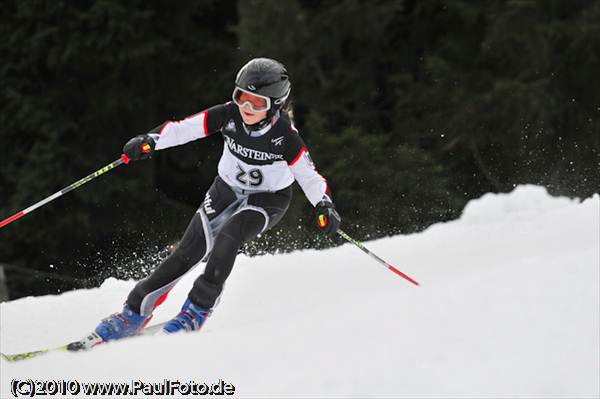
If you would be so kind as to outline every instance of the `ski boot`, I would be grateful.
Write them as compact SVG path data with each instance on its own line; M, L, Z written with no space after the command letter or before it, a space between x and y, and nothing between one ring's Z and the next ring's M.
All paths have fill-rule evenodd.
M104 341L118 340L119 339L136 335L145 327L152 317L152 315L147 316L143 316L136 313L126 304L125 304L121 313L116 313L102 320L100 324L96 327L95 332Z
M182 331L195 331L200 330L202 326L210 314L211 310L192 303L190 299L187 298L180 312L163 327L163 333L170 334L176 333Z

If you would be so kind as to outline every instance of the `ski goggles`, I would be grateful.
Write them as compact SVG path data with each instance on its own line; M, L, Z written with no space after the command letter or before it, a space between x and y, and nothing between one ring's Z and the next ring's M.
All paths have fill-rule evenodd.
M244 90L238 87L235 87L232 97L234 103L240 107L242 107L247 104L253 112L261 112L268 111L271 107L271 98L264 96Z

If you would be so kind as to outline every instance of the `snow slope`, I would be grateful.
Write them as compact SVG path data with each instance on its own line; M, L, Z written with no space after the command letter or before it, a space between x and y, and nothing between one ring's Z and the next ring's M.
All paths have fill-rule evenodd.
M520 185L510 194L486 195L469 203L459 220L437 224L418 234L368 241L368 247L422 284L417 288L384 268L351 245L323 251L309 250L274 256L239 257L222 300L202 332L177 336L151 336L105 345L82 354L56 353L17 363L0 362L0 397L9 398L11 379L72 379L97 382L160 381L166 378L212 383L222 379L233 384L238 397L463 397L600 397L600 380L600 199L598 195L584 201L550 197L542 187ZM108 279L100 288L68 292L62 295L24 298L0 305L0 351L12 353L58 345L81 337L95 326L99 319L119 309L134 282ZM177 312L196 276L201 272L200 267L187 275L155 313L155 321L165 320Z

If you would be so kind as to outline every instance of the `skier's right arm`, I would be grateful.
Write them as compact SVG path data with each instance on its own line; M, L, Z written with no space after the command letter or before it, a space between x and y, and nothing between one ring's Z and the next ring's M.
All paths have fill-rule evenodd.
M231 107L231 103L217 105L180 121L167 121L153 129L146 134L137 136L128 141L123 148L123 152L130 160L138 160L150 158L154 151L188 143L188 142L206 137L220 130L227 119Z

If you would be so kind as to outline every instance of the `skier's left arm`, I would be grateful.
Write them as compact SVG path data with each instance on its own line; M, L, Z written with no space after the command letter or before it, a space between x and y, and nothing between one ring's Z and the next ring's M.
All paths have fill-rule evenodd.
M309 154L307 147L297 131L293 130L290 134L286 144L285 158L293 175L301 187L307 198L316 209L317 217L316 223L319 229L328 235L333 235L339 228L341 219L335 208L330 190L326 180L317 170Z

